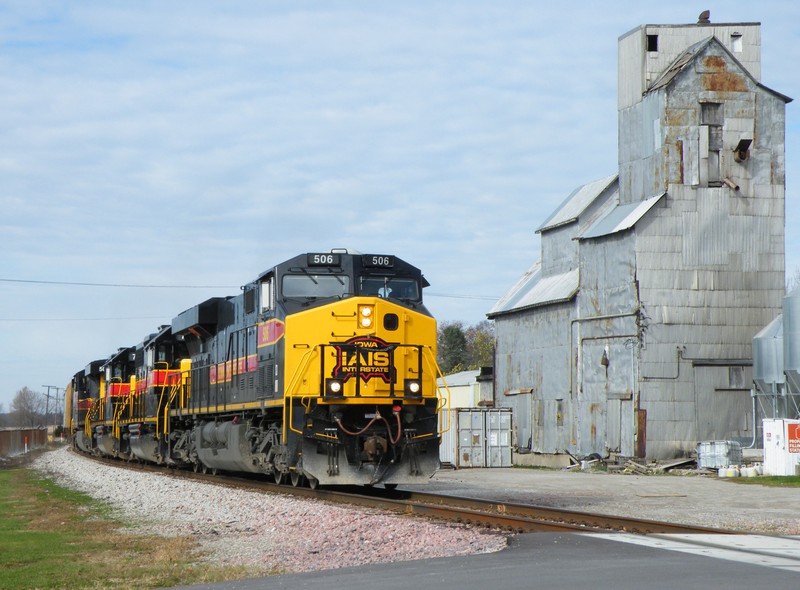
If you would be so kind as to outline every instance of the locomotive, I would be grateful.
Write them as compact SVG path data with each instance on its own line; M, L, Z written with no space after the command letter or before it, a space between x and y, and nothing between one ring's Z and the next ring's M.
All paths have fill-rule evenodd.
M93 361L75 375L67 387L66 412L75 447L81 451L214 473L221 471L260 473L293 485L395 485L426 482L439 466L439 442L446 418L447 394L439 395L437 378L442 376L436 361L436 322L423 304L422 289L429 285L419 269L397 257L338 250L298 255L262 273L236 296L211 298L184 311L135 346L121 348L106 359Z

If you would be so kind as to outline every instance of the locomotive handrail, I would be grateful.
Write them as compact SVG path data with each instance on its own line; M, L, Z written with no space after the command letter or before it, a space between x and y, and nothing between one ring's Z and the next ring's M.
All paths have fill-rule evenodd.
M169 414L172 404L175 398L179 392L182 388L182 384L180 383L173 384L170 390L169 397L167 402L164 406L163 411L163 434L168 435Z
M298 368L292 376L284 393L284 399L289 398L296 397L294 391L294 387L299 387L300 379L307 369L318 347L318 345L306 351L302 358ZM291 431L302 435L302 431L294 429L292 425L293 409L293 404L291 403L284 403L284 419L283 438L286 439L287 435L287 426ZM286 415L288 405L288 416Z
M87 412L84 424L84 431L87 436L91 441L92 433L92 428L91 424L92 420L95 416L101 406L100 401L102 400L99 398L90 399L90 407Z
M441 378L444 387L447 394L446 398L439 393L439 388L437 384L437 411L440 415L440 424L441 422L441 414L445 413L446 419L439 434L448 433L451 427L449 411L443 411L450 408L450 403L451 393L447 384L446 380L430 347L425 347L425 359L433 370L434 374Z
M167 417L165 415L163 426L161 423L161 411L162 407L169 408L169 403L164 404L165 394L167 391L167 381L169 377L169 363L165 361L159 361L154 364L152 371L154 388L160 387L161 390L159 396L158 404L156 407L156 434L160 433L163 427L165 435L167 431L166 423L168 423ZM166 372L164 378L164 383L159 384L156 375L158 365L165 365L167 369L161 369Z
M114 404L114 414L112 420L112 433L115 438L120 439L120 422L127 402L127 401L118 402Z

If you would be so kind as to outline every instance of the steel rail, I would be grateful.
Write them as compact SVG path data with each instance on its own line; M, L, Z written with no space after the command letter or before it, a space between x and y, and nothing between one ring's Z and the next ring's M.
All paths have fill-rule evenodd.
M205 474L162 466L123 461L102 457L89 457L112 466L169 474L175 477L263 493L273 493L373 508L401 514L425 517L461 523L485 526L516 533L527 532L623 532L637 534L741 534L737 531L603 514L599 514L508 502L413 491L389 490L351 486L340 489L320 488L313 490L309 488L275 484L262 478L228 474L222 475Z

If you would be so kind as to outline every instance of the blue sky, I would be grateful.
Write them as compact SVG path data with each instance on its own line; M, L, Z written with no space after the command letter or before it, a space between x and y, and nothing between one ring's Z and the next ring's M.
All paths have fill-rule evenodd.
M0 275L0 347L0 402L6 410L20 387L62 386L90 361L137 342L179 312L211 296L228 295L272 265L298 253L341 247L400 256L422 268L430 282L427 305L440 320L476 323L539 255L536 229L576 186L615 172L617 160L616 93L617 37L644 23L693 23L702 9L710 9L712 22L762 22L762 83L797 100L800 96L800 4L789 0L752 3L542 2L438 2L429 0L396 2L7 2L0 6ZM800 267L800 240L797 236L800 127L796 103L787 106L787 274ZM107 287L15 282L10 280L158 286Z

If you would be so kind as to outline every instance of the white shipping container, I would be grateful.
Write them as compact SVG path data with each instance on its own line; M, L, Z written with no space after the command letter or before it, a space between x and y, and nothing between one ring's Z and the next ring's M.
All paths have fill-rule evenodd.
M763 419L764 474L777 476L800 475L800 420L782 419Z
M440 449L440 461L458 468L467 467L511 467L511 413L510 409L458 408L449 410L450 431L443 433Z

